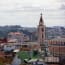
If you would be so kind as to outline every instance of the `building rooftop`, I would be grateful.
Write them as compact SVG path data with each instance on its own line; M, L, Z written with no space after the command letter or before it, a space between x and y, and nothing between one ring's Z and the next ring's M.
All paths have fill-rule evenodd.
M56 41L65 41L65 38L58 37L58 38L51 39L51 40Z
M14 35L12 34L19 35L24 33L16 32L11 32L7 35Z
M45 57L45 62L50 62L51 64L51 62L55 63L59 63L59 57Z

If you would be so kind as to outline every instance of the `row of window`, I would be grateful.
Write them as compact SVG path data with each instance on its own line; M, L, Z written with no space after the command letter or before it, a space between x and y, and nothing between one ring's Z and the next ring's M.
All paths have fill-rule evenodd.
M62 46L65 46L65 42L63 43L51 44L50 45Z

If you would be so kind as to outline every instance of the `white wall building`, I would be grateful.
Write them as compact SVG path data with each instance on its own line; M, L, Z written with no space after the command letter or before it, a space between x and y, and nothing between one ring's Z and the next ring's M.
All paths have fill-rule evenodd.
M29 36L26 35L22 32L10 32L8 35L8 41L13 39L17 39L16 42L19 43L23 43L25 41L29 41Z

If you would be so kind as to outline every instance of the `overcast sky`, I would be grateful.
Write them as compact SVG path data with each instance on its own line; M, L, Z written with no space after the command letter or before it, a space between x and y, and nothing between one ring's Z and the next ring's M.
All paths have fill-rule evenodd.
M0 25L19 25L24 26L28 27L26 26L31 27L36 27L37 26L39 22L40 14L42 12L45 25L48 26L65 26L65 0L0 0Z

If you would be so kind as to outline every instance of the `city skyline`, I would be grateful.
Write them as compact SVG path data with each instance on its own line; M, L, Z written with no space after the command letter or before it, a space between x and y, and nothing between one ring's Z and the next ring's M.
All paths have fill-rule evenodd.
M47 26L65 26L65 0L52 0L54 1L50 0L44 0L46 1L41 0L0 0L0 26L9 25L19 25L27 27L36 27L38 24L41 12L42 12L43 16L44 24Z

